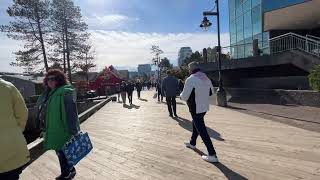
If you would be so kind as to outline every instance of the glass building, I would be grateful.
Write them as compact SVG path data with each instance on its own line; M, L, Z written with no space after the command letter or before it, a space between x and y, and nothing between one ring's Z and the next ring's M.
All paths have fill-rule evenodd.
M229 12L230 34L230 52L233 59L245 58L248 57L253 56L253 40L256 39L258 40L258 46L263 54L269 54L269 39L272 35L270 30L265 30L264 25L264 14L268 12L294 5L301 3L307 2L309 0L229 0Z

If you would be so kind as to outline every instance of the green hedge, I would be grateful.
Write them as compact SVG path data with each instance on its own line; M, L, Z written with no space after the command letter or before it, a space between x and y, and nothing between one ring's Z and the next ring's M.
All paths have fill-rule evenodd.
M320 65L317 65L312 71L309 76L309 82L312 89L320 92Z

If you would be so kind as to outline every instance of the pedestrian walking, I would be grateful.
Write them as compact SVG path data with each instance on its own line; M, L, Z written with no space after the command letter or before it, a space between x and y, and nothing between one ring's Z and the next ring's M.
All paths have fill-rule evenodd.
M196 141L199 134L208 150L208 155L201 156L205 161L212 162L218 162L218 159L216 153L209 135L208 134L204 121L204 117L206 113L209 109L209 96L213 96L213 87L212 83L205 73L201 72L199 66L198 62L193 62L188 65L191 75L187 79L183 91L180 96L182 100L186 101L193 120L193 130L190 142L185 143L186 147L193 149L196 147Z
M135 85L137 92L138 99L140 99L142 88L142 84L140 80L137 80L136 84Z
M160 99L162 103L163 101L163 96L162 92L161 81L159 81L156 86L157 95L158 99L158 102L160 102Z
M18 180L21 173L24 165L28 163L30 155L27 147L27 143L22 132L24 131L27 121L28 115L28 111L23 98L19 91L15 87L14 85L4 80L0 79L0 93L1 97L0 106L0 155L0 180Z
M166 98L167 105L170 118L171 116L172 118L174 114L175 117L178 117L176 110L176 97L178 93L178 87L179 89L178 83L178 79L172 75L171 71L169 69L167 72L167 77L164 78L162 84L162 92Z
M127 92L128 98L130 105L134 104L132 102L132 97L134 89L134 86L132 82L128 82L127 87Z
M117 101L119 104L120 100L121 87L120 83L117 83L116 85L117 97Z
M76 169L72 166L68 164L66 157L62 150L63 146L75 135L80 131L77 109L76 102L76 96L74 88L68 84L67 79L65 75L61 70L53 69L49 70L45 77L44 82L44 86L46 87L46 91L42 94L38 101L39 107L39 119L41 123L40 127L44 128L44 146L45 150L55 150L59 160L61 172L61 175L55 179L72 179L76 174Z
M126 99L127 87L125 81L122 81L121 85L120 86L120 92L123 105L127 104L126 103Z

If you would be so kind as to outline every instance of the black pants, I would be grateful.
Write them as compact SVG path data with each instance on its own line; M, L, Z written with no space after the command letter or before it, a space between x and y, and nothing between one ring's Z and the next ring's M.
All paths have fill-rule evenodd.
M128 92L128 95L129 103L132 104L132 96L133 92Z
M74 167L69 165L66 158L64 154L61 150L57 151L56 152L56 153L58 157L60 166L61 174L66 176L69 175L69 174Z
M158 91L158 95L157 98L158 96L158 101L160 101L160 98L162 102L163 100L163 96L161 92L162 91Z
M0 173L0 180L18 180L23 168L21 167L16 169L15 169L8 172L2 173Z
M140 98L141 92L142 91L137 91L138 98Z
M193 131L192 136L190 142L190 144L195 146L198 135L201 137L204 143L207 148L209 156L210 155L216 155L216 152L214 148L211 140L206 128L204 121L204 117L206 113L203 113L199 114L191 114L193 119Z
M173 113L174 115L178 114L176 112L176 97L174 96L167 96L166 99L168 110L169 113L172 117Z

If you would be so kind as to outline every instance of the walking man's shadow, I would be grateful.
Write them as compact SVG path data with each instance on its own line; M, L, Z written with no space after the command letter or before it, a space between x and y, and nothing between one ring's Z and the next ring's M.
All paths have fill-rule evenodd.
M187 130L191 132L193 131L193 125L192 121L189 120L181 117L176 118L175 119L179 124L182 127ZM225 141L218 132L208 127L207 126L207 130L210 137L215 139L219 141Z
M222 163L220 162L218 163L210 163L212 164L222 172L228 180L248 180L247 178L234 171L230 169ZM200 150L196 148L196 149L193 150L199 155L201 156L203 155L207 155Z

